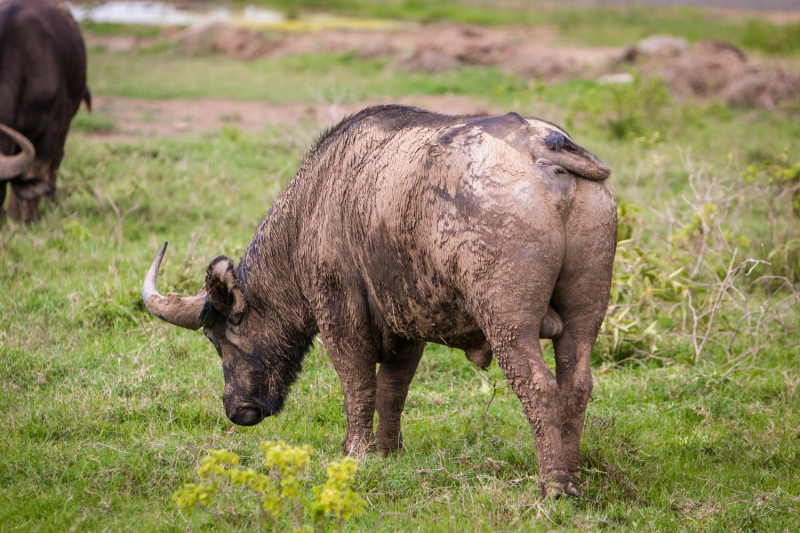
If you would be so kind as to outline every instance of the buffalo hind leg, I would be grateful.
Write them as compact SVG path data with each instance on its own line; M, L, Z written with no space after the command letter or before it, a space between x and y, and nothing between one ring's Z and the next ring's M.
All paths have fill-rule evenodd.
M396 346L390 360L385 360L380 364L377 379L377 402L378 422L376 434L378 451L385 453L397 450L402 448L401 418L410 385L425 347L426 343L417 341L408 341L407 345L401 348ZM383 356L388 357L389 353Z
M592 388L592 378L589 364L594 338L577 339L573 333L568 331L565 333L562 319L552 306L548 306L547 313L543 319L540 334L540 339L552 339L556 356L556 379L558 386L562 418L561 427L562 461L570 475L573 482L580 466L580 442L585 413ZM581 496L572 482L562 486L561 491L572 496Z
M553 305L563 320L563 332L554 342L557 381L561 400L562 422L562 459L572 477L576 476L580 468L580 444L586 411L592 391L591 357L593 347L606 312L610 284L613 246L606 250L601 249L593 255L598 259L594 268L583 268L584 263L577 261L571 263L561 274L571 282L557 285L553 297Z
M596 335L579 335L566 328L563 334L554 341L556 372L561 402L562 420L562 459L573 480L580 470L580 445L585 415L593 386L593 381L590 367L591 353Z
M614 254L614 244L616 221L612 219L610 223L610 236L596 239L586 246L590 251L585 256L594 258L590 264L580 258L567 256L561 275L564 281L559 281L553 293L552 302L563 323L563 330L560 336L554 340L557 379L561 401L562 421L562 445L563 461L572 476L576 476L580 468L580 444L586 411L593 388L593 380L591 372L591 360L592 350L607 309Z
M546 496L576 495L577 492L571 482L570 475L562 458L562 441L561 437L562 419L558 385L556 378L545 363L539 341L539 320L520 328L521 333L511 340L505 340L501 337L492 341L492 348L498 363L513 390L521 401L524 412L533 430L538 458L542 494Z

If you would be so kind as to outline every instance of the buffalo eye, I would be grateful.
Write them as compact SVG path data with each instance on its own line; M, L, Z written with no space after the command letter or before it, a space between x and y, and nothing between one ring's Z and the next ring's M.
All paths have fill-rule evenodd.
M222 353L215 335L211 328L205 327L203 330L205 336L212 344L215 348L220 358L222 358Z

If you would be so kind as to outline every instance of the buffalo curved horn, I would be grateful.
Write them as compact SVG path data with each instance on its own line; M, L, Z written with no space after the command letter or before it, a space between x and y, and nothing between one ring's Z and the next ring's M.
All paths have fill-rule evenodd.
M23 173L35 157L35 149L32 143L22 134L4 125L0 124L0 130L10 137L21 149L21 153L11 156L7 156L0 154L0 180L16 177Z
M170 293L165 296L159 295L157 287L157 278L161 262L165 253L168 243L165 241L153 262L145 278L142 292L142 296L146 307L154 315L168 323L192 330L196 330L203 326L211 305L206 296L205 290L196 296L183 298L174 293Z

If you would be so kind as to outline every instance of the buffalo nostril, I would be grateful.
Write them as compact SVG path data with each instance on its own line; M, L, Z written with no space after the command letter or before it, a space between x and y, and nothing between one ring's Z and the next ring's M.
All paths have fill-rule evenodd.
M271 413L265 411L259 407L251 404L240 404L233 407L228 414L228 417L234 424L242 426L252 426L261 422L265 417L270 415Z

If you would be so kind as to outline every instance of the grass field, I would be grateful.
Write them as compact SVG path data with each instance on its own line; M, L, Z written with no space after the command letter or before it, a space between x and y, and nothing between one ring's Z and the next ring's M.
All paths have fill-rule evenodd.
M360 458L354 489L368 502L365 514L347 521L345 531L688 531L794 531L800 518L800 356L797 288L800 277L799 123L791 107L773 112L670 100L660 82L644 79L622 88L582 80L547 87L477 67L435 74L399 72L379 60L362 61L345 54L242 63L163 50L148 52L90 52L90 83L95 93L152 98L207 96L289 103L334 94L351 102L391 95L460 93L496 106L565 124L575 139L609 164L620 215L620 241L611 304L615 306L601 332L592 361L595 383L583 442L582 499L548 500L539 496L536 454L530 428L496 364L478 373L460 351L429 345L412 386L404 414L404 453ZM314 446L315 455L302 479L305 502L331 462L338 460L345 427L341 388L322 347L314 346L283 413L251 428L233 426L225 417L221 400L223 382L217 355L202 334L167 326L147 313L140 300L141 280L162 241L171 242L159 281L162 292L194 293L201 287L206 264L221 253L238 259L267 210L292 177L317 129L306 123L250 134L231 126L212 133L148 140L103 140L91 135L92 121L82 114L68 141L56 200L43 206L41 222L27 227L6 221L0 232L0 531L234 531L268 529L258 512L232 492L217 506L187 512L176 507L170 496L185 483L197 481L196 469L207 449L226 448L241 455L246 466L258 467L258 442L279 439ZM336 531L335 522L315 523L307 511L306 520L322 531ZM282 517L279 530L293 530L290 517ZM545 356L553 367L552 348L546 343ZM601 30L613 35L616 22Z

